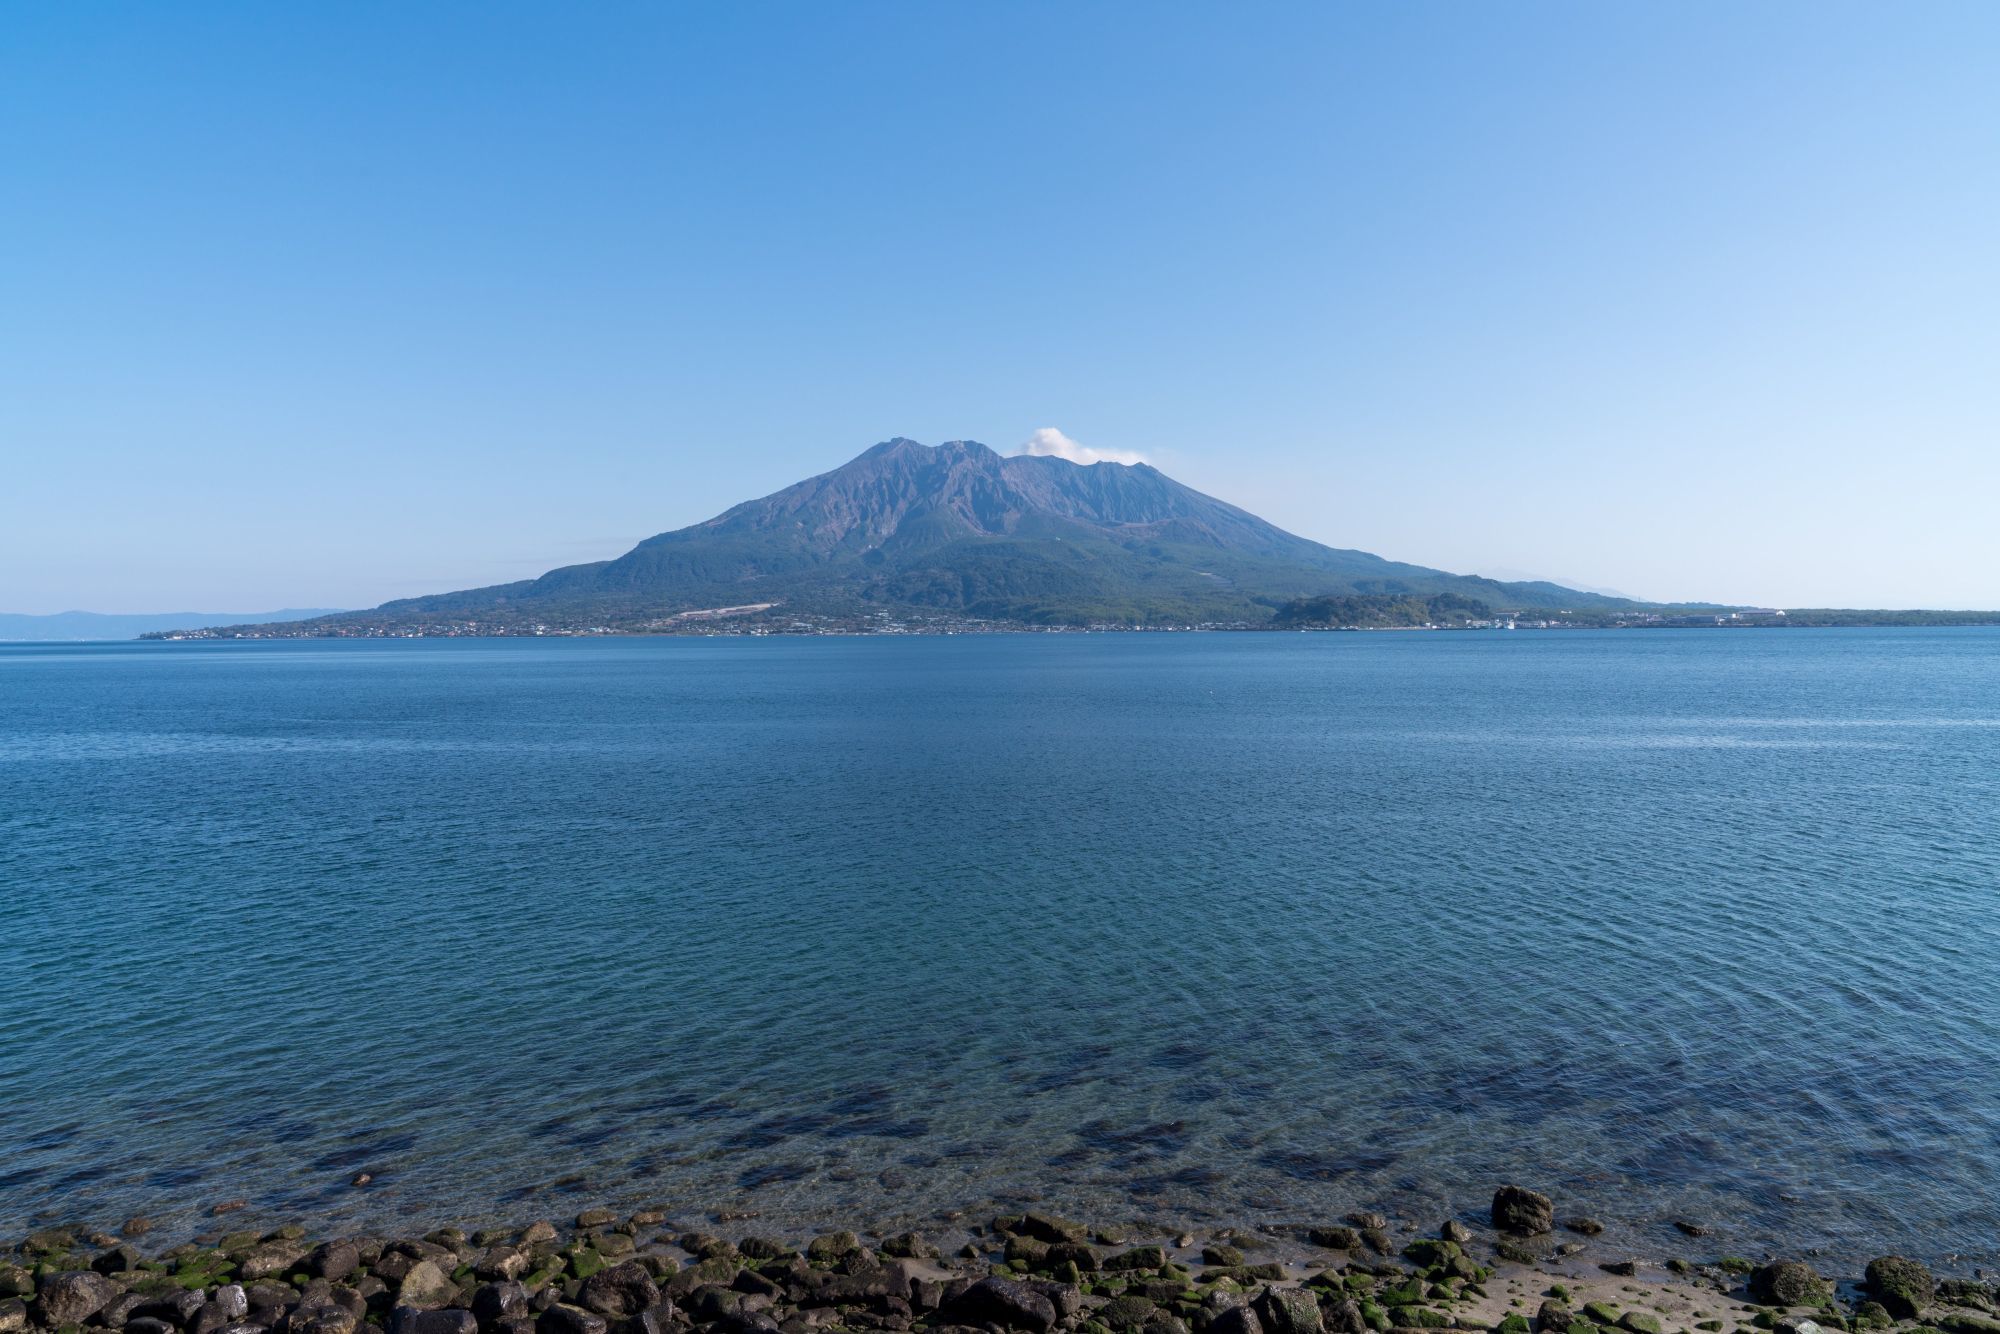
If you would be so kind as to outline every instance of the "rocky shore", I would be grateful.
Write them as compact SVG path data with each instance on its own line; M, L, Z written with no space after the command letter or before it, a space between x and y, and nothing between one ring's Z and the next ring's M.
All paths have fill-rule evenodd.
M1365 1213L1334 1223L1162 1236L1029 1213L958 1225L952 1255L915 1233L865 1238L843 1231L805 1239L721 1234L650 1211L624 1216L590 1209L562 1228L545 1221L505 1230L440 1229L419 1237L310 1237L301 1226L224 1231L149 1254L146 1219L129 1219L115 1236L80 1224L40 1229L0 1254L0 1333L127 1334L788 1334L828 1331L976 1331L1082 1334L1364 1334L1449 1329L1515 1334L1820 1334L1833 1331L1898 1330L2000 1334L2000 1291L1985 1277L1938 1280L1919 1262L1885 1255L1857 1275L1822 1275L1804 1260L1723 1258L1654 1262L1589 1253L1600 1228L1588 1218L1560 1218L1546 1195L1511 1185L1499 1189L1479 1227L1457 1218L1420 1232ZM1704 1231L1683 1224L1692 1244Z

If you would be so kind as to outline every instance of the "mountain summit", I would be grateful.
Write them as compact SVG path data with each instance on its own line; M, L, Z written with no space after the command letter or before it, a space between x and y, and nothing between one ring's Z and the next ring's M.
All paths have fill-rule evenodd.
M331 621L410 619L498 622L588 618L608 624L645 624L701 610L772 604L791 612L849 615L874 609L917 610L1033 624L1269 622L1278 608L1299 598L1453 596L1504 609L1599 607L1630 604L1548 584L1511 584L1448 573L1311 542L1173 480L1148 464L1081 464L1050 455L1003 456L977 441L952 441L933 447L899 437L876 445L842 466L692 526L651 537L616 559L560 568L530 581L400 601Z

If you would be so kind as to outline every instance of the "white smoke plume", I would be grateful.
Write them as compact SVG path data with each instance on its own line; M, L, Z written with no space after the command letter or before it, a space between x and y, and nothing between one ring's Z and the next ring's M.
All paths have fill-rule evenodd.
M1080 444L1052 426L1035 430L1017 452L1024 455L1058 457L1080 465L1087 465L1102 462L1130 465L1147 461L1143 455L1134 451L1094 449Z

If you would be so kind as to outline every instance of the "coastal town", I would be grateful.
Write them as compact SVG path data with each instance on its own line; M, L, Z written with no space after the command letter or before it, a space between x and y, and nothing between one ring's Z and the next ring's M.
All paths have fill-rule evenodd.
M1601 613L1519 612L1401 625L1367 624L1286 624L1231 621L1137 624L1104 621L1079 624L1051 624L993 619L901 608L846 612L786 611L782 604L758 603L729 607L690 609L662 617L442 618L353 613L310 621L159 631L140 638L171 642L232 640L655 636L802 636L1132 633L1439 631L1494 631L1653 628L1744 628L1785 626L1787 612L1773 609L1730 609L1680 614L1649 612L1610 616Z

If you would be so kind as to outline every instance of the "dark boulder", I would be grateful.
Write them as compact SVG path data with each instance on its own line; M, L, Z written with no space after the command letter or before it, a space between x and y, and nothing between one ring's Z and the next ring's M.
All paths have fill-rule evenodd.
M403 1274L396 1288L396 1305L413 1307L419 1310L437 1309L453 1303L458 1298L458 1289L445 1270L434 1260L424 1259L416 1262Z
M1082 1244L1088 1240L1088 1229L1082 1225L1051 1215L1031 1212L1024 1215L1014 1223L1012 1230L1017 1235L1029 1237L1051 1244L1065 1243Z
M1050 1280L1029 1279L1026 1285L1049 1300L1056 1310L1059 1321L1066 1320L1077 1315L1082 1309L1083 1297L1081 1288L1074 1284Z
M259 1244L245 1253L239 1266L240 1276L246 1280L256 1280L289 1274L305 1257L306 1249L295 1241L280 1239Z
M884 1257L911 1259L939 1259L941 1254L940 1249L915 1232L907 1232L885 1239L879 1251Z
M306 1274L333 1282L340 1282L349 1276L361 1263L359 1247L351 1240L337 1239L320 1244L307 1253L299 1266Z
M1302 1288L1281 1288L1266 1287L1253 1301L1252 1306L1266 1334L1323 1334L1323 1320L1320 1308L1314 1294Z
M36 1301L40 1322L51 1327L82 1323L105 1308L120 1292L118 1285L108 1278L92 1270L60 1272L45 1278L40 1285Z
M1133 1248L1110 1257L1102 1262L1102 1267L1109 1271L1158 1270L1168 1262L1164 1248L1158 1245L1147 1245Z
M1501 1231L1518 1235L1537 1235L1551 1231L1554 1225L1553 1203L1547 1195L1514 1185L1504 1185L1495 1192L1491 1207L1492 1223Z
M1351 1250L1359 1243L1358 1234L1354 1228L1346 1226L1311 1227L1307 1233L1307 1241L1313 1246L1336 1250Z
M684 1324L679 1311L670 1301L662 1303L614 1326L614 1334L670 1334Z
M1760 1305L1791 1306L1809 1304L1817 1301L1826 1295L1828 1288L1826 1281L1808 1265L1794 1261L1778 1261L1757 1268L1750 1274L1747 1286L1751 1299Z
M1901 1256L1885 1256L1871 1260L1866 1269L1864 1284L1866 1291L1895 1317L1904 1319L1915 1318L1935 1298L1936 1286L1930 1271L1921 1263Z
M214 1300L209 1300L193 1313L185 1327L188 1334L214 1334L232 1322L235 1318L224 1305Z
M241 1284L223 1284L208 1296L208 1303L222 1313L223 1324L233 1324L250 1314L250 1296Z
M144 1258L137 1248L128 1244L120 1244L101 1253L91 1261L90 1269L100 1274L107 1275L138 1269Z
M1225 1307L1214 1314L1208 1323L1206 1334L1264 1334L1262 1324L1252 1308L1244 1303Z
M462 1309L421 1310L406 1306L399 1306L393 1311L388 1334L478 1334L478 1322L470 1311Z
M1095 1319L1115 1331L1132 1331L1142 1329L1158 1311L1157 1305L1146 1297L1127 1293L1111 1299L1093 1313Z
M350 1305L329 1301L302 1304L289 1315L286 1326L286 1334L353 1334L359 1327L361 1313Z
M517 1280L533 1268L532 1260L525 1248L502 1243L490 1246L475 1260L473 1266L475 1277L487 1282Z
M490 1328L507 1318L528 1314L530 1294L522 1283L511 1281L482 1283L472 1294L470 1308L482 1326Z
M1369 1329L1360 1306L1351 1298L1329 1293L1321 1302L1321 1310L1326 1330L1333 1334L1368 1334Z
M168 1322L156 1317L137 1317L128 1319L124 1328L127 1334L174 1334L175 1326ZM4 1320L0 1320L0 1334L13 1334Z
M1936 1282L1935 1299L1949 1305L1980 1307L1992 1306L1997 1295L1992 1287L1982 1282L1958 1279L1943 1279Z
M808 1245L806 1254L811 1262L829 1264L862 1250L862 1246L855 1234L848 1230L816 1236Z
M112 1330L121 1330L126 1326L133 1313L150 1300L146 1294L132 1291L123 1291L96 1316L96 1322Z
M946 1302L939 1314L941 1323L975 1326L993 1324L1005 1328L1035 1331L1039 1334L1052 1328L1058 1320L1057 1309L1048 1297L1024 1283L997 1277L988 1277L972 1284Z
M558 1302L542 1312L537 1322L537 1334L608 1334L609 1324L603 1316L572 1305Z
M644 1265L629 1261L601 1271L583 1282L576 1301L586 1309L607 1317L620 1319L634 1316L660 1303L661 1292Z
M204 1304L205 1298L200 1291L179 1290L153 1296L130 1313L128 1324L132 1318L156 1318L175 1325L185 1324Z

